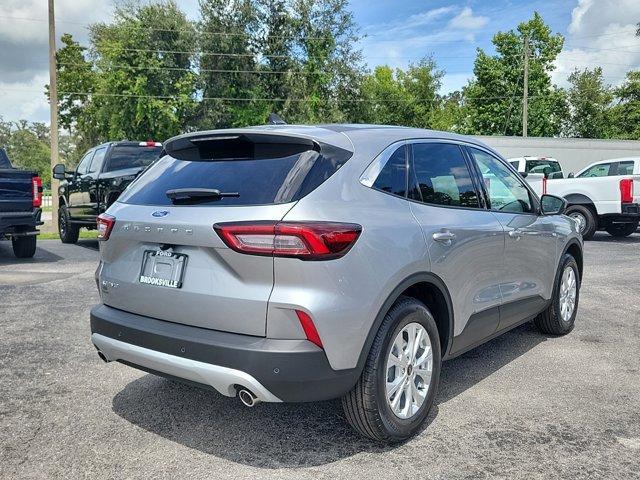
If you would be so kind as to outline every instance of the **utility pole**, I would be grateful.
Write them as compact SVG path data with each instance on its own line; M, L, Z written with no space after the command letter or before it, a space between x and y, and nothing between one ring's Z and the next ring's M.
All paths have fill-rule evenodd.
M523 129L522 134L523 138L528 136L528 97L529 63L529 42L528 35L525 35L524 40L524 76L523 99L523 114L522 125Z
M58 156L58 107L57 84L56 57L56 48L54 0L48 0L49 47L49 63L50 85L49 89L50 105L50 144L51 150L50 167L51 171L55 165L59 163ZM52 221L53 225L57 225L58 213L58 198L57 191L59 182L52 177L51 181L52 203Z

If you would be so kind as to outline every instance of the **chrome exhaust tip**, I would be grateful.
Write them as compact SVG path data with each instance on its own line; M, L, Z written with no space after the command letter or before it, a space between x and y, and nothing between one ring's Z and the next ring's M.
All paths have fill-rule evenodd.
M98 355L101 360L106 363L110 362L109 361L105 355L104 354L104 353L99 350L98 351Z
M255 394L248 390L243 388L238 391L238 396L240 400L245 406L250 407L257 405L260 401Z

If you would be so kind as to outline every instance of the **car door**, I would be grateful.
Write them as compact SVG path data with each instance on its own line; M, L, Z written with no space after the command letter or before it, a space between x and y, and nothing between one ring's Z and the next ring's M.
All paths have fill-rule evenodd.
M505 231L504 270L500 284L502 303L500 311L500 330L506 328L541 311L551 297L556 270L557 248L557 233L552 217L543 216L539 212L538 200L522 179L502 160L488 151L473 147L467 147L467 152L483 182L482 187L490 211L501 224Z
M84 214L84 205L86 202L85 196L83 190L83 178L87 173L95 150L91 149L82 158L76 169L73 179L69 181L67 186L68 198L68 210L71 218L78 220L82 218Z
M480 343L495 332L498 326L501 297L500 283L503 270L504 230L497 218L485 208L462 148L457 143L442 141L410 141L409 190L408 195L413 213L423 231L429 255L432 272L442 279L447 286L453 303L454 313L454 336L451 352L454 354Z
M107 150L107 145L96 149L89 167L82 179L81 186L85 193L86 202L82 213L85 220L90 221L94 221L96 217L100 214L100 175Z

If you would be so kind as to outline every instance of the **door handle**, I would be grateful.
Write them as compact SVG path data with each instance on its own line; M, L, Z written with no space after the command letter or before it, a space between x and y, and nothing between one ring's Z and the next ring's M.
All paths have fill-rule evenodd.
M446 245L451 245L452 241L456 238L456 236L453 232L447 231L440 231L442 232L437 232L432 235L432 237L434 241L442 243Z
M507 233L510 237L515 239L516 240L520 239L523 233L522 230L515 228L517 229L511 230Z

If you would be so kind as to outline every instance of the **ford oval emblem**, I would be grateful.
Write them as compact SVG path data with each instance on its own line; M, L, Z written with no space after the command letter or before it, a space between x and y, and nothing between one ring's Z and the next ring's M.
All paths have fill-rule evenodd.
M159 211L154 211L152 214L153 217L158 217L158 218L167 216L171 212L164 210L157 210Z

